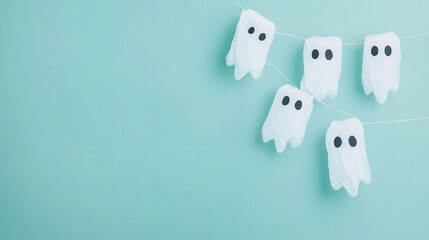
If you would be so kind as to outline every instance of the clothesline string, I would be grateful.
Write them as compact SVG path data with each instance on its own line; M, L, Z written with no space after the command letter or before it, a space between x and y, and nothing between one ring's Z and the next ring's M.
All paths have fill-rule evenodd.
M371 121L361 123L364 125L380 124L391 123L411 122L416 121L429 120L429 117L420 117L418 118L412 118L396 120ZM355 118L355 116L338 108L337 108L322 101L315 99L314 100L336 111L344 114L350 117ZM297 88L295 84L272 63L271 61L267 60L268 63L287 80L296 88Z
M267 61L280 75L281 75L292 85L296 88L299 88L289 79L291 78L289 78L282 73L268 58Z
M237 1L239 0L234 0L237 5L243 10L245 10L243 6L242 6L240 2Z
M277 34L283 35L299 39L304 40L306 40L306 38L292 34L283 32L276 31Z
M429 35L429 32L422 32L424 33L420 33L402 37L400 37L400 40L416 38L419 37ZM276 34L278 34L282 35L299 39L304 40L306 40L306 38L304 37L289 33L284 32L276 31ZM365 43L361 42L345 42L342 44L346 46L357 45L362 45ZM245 9L241 3L237 0L234 0L234 1L242 10L246 10Z
M416 121L429 120L429 117L421 117L419 118L404 119L398 120L391 120L379 121L367 122L361 123L364 125L379 124L390 123L394 123L411 122Z
M410 39L424 36L429 35L429 32L423 32L425 33L420 33L407 36L398 38L401 40L408 39ZM307 38L296 35L288 33L276 31L276 34L278 34L295 38L302 40L307 40L305 39ZM355 45L364 45L364 43L362 42L345 42L342 44L346 46Z

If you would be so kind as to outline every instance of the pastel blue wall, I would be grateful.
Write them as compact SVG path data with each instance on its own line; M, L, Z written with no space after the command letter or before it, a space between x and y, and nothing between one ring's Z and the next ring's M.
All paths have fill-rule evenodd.
M300 147L276 154L273 143L262 144L260 130L276 90L287 82L268 64L260 79L245 78L238 82L233 79L233 69L224 64L241 10L232 0L212 1L157 1L153 0L129 1L3 0L0 6L0 239L325 239L429 239L429 121L365 126L367 150L374 181L369 185L361 185L357 198L350 198L344 190L335 193L330 187L324 138L330 122L348 117L316 103L307 130L306 138ZM315 0L281 1L241 0L244 7L255 9L275 23L278 30L303 36L320 35L339 35L347 42L363 41L365 35L391 31L403 36L429 31L429 0L369 1L348 0L320 1ZM398 93L390 95L386 104L378 105L372 96L365 96L360 82L362 46L344 46L343 65L338 97L325 101L358 116L363 121L371 121L428 116L429 36L402 41L401 85ZM302 75L302 40L277 35L268 57L297 84Z

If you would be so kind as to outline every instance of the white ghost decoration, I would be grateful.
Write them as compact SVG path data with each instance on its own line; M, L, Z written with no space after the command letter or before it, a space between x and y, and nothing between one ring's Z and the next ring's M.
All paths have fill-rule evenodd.
M328 154L328 162L330 182L332 187L336 191L343 187L347 190L348 194L354 197L358 194L358 190L360 181L369 184L371 180L371 174L366 152L366 148L362 123L356 118L352 118L344 121L333 121L327 130L326 139L326 147Z
M386 101L389 90L395 92L399 89L400 68L401 54L399 37L393 32L368 36L365 39L363 56L362 77L362 83L366 96L373 92L378 103L382 104Z
M255 79L259 78L265 65L269 49L275 34L275 25L255 11L249 9L242 11L231 46L230 50L226 58L226 62L228 66L235 65L235 79L239 80L249 72Z
M310 38L306 39L303 52L304 64L304 74L300 85L301 90L308 92L317 100L324 100L327 96L334 97L337 95L338 85L341 71L342 55L342 39L338 37L325 37L315 36Z
M290 85L284 85L278 89L271 107L262 128L262 135L264 143L274 139L277 152L279 153L283 152L288 142L294 148L300 145L304 137L307 124L313 108L313 97L310 95Z

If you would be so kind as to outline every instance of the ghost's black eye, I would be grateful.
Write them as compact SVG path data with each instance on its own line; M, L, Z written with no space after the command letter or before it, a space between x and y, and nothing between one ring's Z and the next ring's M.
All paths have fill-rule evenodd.
M333 58L333 54L331 50L329 49L327 49L325 53L325 56L327 60L331 60Z
M378 50L377 46L373 46L371 49L371 53L373 56L377 56L378 54Z
M338 148L342 145L342 141L340 137L336 136L338 137L335 137L334 141L334 145L337 149Z
M319 51L316 49L315 48L312 52L312 57L313 59L317 59L319 56Z
M303 101L299 100L297 101L296 101L295 105L295 109L298 110L300 110L302 107L302 102Z
M262 41L264 41L266 38L266 34L265 33L261 33L259 36L259 40Z
M287 96L285 96L282 101L282 103L284 106L288 105L288 104L290 100L291 99Z
M388 45L387 45L384 50L386 55L386 56L390 56L392 53L392 48Z
M357 140L353 135L351 136L350 136L348 140L351 147L355 147L357 144Z
M255 30L255 28L254 27L250 27L248 30L249 35L250 34L253 34Z

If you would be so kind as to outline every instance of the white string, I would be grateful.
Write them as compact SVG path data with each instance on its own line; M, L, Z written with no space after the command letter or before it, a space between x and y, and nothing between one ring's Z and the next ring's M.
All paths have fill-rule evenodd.
M400 36L400 40L409 39L420 37L424 36L429 35L429 32L423 32L425 33L420 33L407 36L401 37ZM301 36L298 36L293 34L282 32L276 31L276 33L281 35L288 36L296 38L303 40L306 40L306 38ZM344 42L343 45L346 46L358 45L362 45L365 43L361 42Z
M402 40L405 39L409 39L418 37L422 36L429 35L429 32L424 32L426 33L421 33L407 36L399 38Z
M400 37L401 40L408 39L416 38L419 37L429 35L429 32L423 32L425 33L420 33L407 36L403 37ZM284 32L276 31L276 33L282 35L299 39L304 40L306 40L306 38L304 37L289 33ZM345 46L362 45L365 43L361 42L344 42L343 45ZM244 10L244 8L242 4L237 0L234 0L235 3L243 10Z
M394 123L409 122L416 121L429 120L429 117L421 117L419 118L403 119L399 120L395 120L375 121L361 123L364 125L379 124L390 123ZM344 114L350 117L355 118L357 118L355 116L345 111L328 104L320 100L314 99L316 101L336 111ZM278 72L296 88L297 88L295 84L284 74L269 60L267 58L267 62Z
M364 125L376 124L393 123L409 122L416 121L429 120L429 117L422 117L418 118L404 119L399 120L395 120L375 121L361 123ZM336 111L344 114L350 117L355 118L357 118L355 116L345 111L328 104L320 100L314 99L316 101ZM267 58L267 62L278 72L296 88L297 88L295 84L284 74L269 60Z
M306 40L306 38L304 37L292 34L278 31L276 31L276 33L282 35L291 37L303 40ZM346 42L342 44L345 46L356 45L362 45L365 43L357 42Z
M277 34L288 36L303 40L306 40L306 38L299 36L293 34L287 33L276 31Z
M350 117L355 118L356 118L355 116L342 110L335 107L326 103L325 103L322 101L316 99L314 99L318 102L326 106L331 108L332 109L344 114Z
M356 43L343 43L344 46L358 45L362 45L365 43L362 43L358 42L360 43L354 42Z
M364 125L376 124L393 123L409 122L416 121L429 120L429 117L422 117L418 118L404 119L399 120L395 120L375 121L361 123ZM316 101L336 111L344 114L350 117L355 118L357 118L355 116L345 111L328 104L320 100L314 99ZM295 84L284 74L269 60L267 58L267 62L278 72L296 88L297 88Z
M237 5L243 10L244 10L244 7L240 4L241 3L237 1L239 0L234 0Z
M425 120L429 120L429 117L422 117L418 118L405 119L397 120L391 120L379 121L367 122L361 123L364 125L378 124L391 123L396 123L407 122L420 121Z
M298 87L289 79L291 78L289 78L280 71L268 58L267 61L277 72L278 72L287 80L296 88Z

